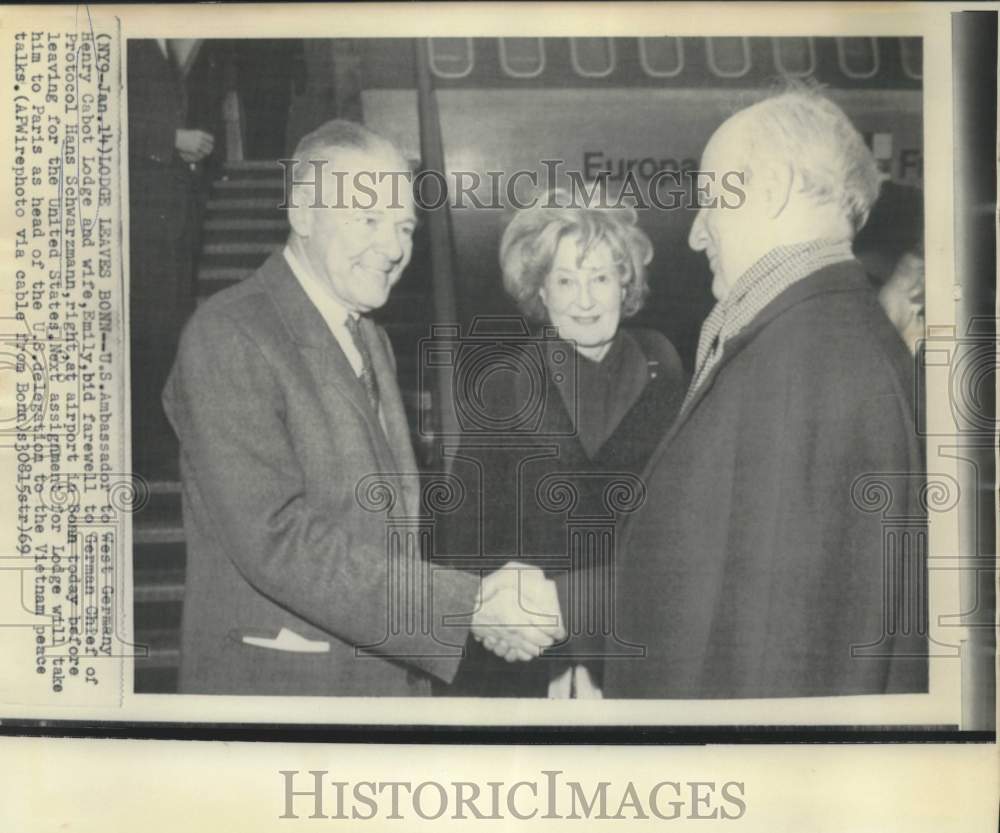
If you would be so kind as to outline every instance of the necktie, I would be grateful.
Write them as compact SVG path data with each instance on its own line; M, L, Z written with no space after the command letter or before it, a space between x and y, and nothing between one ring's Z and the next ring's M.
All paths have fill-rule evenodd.
M359 379L364 389L373 413L377 416L379 412L379 397L377 383L374 373L371 356L360 330L359 317L348 315L345 325L362 360L362 369Z

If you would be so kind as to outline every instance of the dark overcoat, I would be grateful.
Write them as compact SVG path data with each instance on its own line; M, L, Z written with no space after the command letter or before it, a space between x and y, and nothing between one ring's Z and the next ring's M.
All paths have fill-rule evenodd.
M128 41L128 114L130 266L129 281L133 427L135 438L133 468L146 476L158 476L177 456L173 436L160 404L160 395L167 378L183 324L195 307L195 253L199 222L198 199L199 173L181 159L175 148L176 131L188 127L188 99L185 82L152 38Z
M479 580L456 571L421 572L401 559L394 535L405 535L405 518L420 518L421 508L417 471L387 335L369 320L362 319L361 332L370 353L380 396L383 421L372 411L362 386L337 341L279 252L242 284L211 297L190 320L163 399L180 441L184 523L188 557L181 639L180 689L186 693L317 695L418 695L430 693L429 675L452 679L469 632L461 617L474 609ZM455 623L445 630L442 617L452 614ZM385 488L372 482L386 477Z
M924 508L921 504L922 453L914 425L913 360L872 294L860 266L854 261L822 269L786 290L725 346L721 360L651 458L643 476L648 492L645 504L625 521L617 573L615 628L620 639L643 647L643 657L606 662L604 695L619 698L746 698L921 692L927 688ZM896 551L888 542L899 542L900 518L911 547ZM871 497L882 485L891 496L888 510Z

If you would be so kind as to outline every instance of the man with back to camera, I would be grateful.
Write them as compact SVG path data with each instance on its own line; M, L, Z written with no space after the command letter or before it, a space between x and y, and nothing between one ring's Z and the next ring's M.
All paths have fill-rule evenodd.
M163 401L180 441L188 561L181 641L181 692L306 695L429 695L430 674L450 682L461 659L460 651L441 651L442 645L463 646L469 630L511 661L529 659L563 635L554 588L537 569L516 565L485 578L450 570L434 570L431 598L417 597L410 615L434 623L430 635L418 629L402 641L386 641L391 573L403 568L387 554L384 514L365 511L354 490L370 474L417 473L388 336L364 315L382 306L410 260L415 219L412 197L399 175L408 171L407 161L388 140L354 123L334 119L299 142L289 213L291 231L287 246L237 287L219 293L199 309L186 328ZM417 515L419 495L412 476L404 479L399 499L409 515ZM443 615L471 614L471 624L440 629ZM309 184L324 176L323 192Z
M836 105L812 90L792 88L739 112L722 124L706 146L701 167L713 179L690 232L689 245L709 258L717 304L702 327L693 379L680 415L645 468L646 504L626 521L617 569L616 622L619 637L645 646L645 657L606 663L605 697L694 698L793 697L927 691L925 563L911 551L902 554L902 592L889 594L884 576L883 514L858 499L857 479L866 475L891 481L892 512L918 526L925 521L918 493L924 481L914 420L912 361L852 254L851 244L877 195L879 178L875 161L856 129ZM743 200L721 191L720 179L734 170L742 177Z

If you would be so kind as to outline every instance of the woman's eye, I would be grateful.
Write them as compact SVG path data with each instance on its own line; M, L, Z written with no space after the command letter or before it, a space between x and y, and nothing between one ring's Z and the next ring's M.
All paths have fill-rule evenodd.
M598 274L594 279L596 283L601 284L605 284L609 282L609 277L605 274Z

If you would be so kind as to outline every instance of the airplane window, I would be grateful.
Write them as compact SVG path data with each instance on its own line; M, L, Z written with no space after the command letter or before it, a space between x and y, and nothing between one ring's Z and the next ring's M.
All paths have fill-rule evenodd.
M864 38L837 38L838 59L841 71L847 76L854 79L872 78L879 70L879 57L876 39L872 37Z
M751 67L751 59L748 39L744 37L717 37L707 39L707 52L709 67L716 76L724 78L737 78L746 75Z
M678 76L683 69L684 64L683 43L679 37L644 37L639 39L639 50L640 62L644 70L649 76L660 78Z
M516 78L532 78L541 74L545 67L545 60L544 41L540 38L500 38L499 43L499 51L501 66L506 75Z
M472 38L431 38L428 43L430 67L433 73L439 77L452 79L465 77L471 73L474 63L474 50Z
M571 48L571 60L575 71L582 77L604 77L609 75L614 71L615 59L614 45L610 38L572 38L570 42Z
M923 67L922 64L922 39L918 37L900 38L903 70L907 77L914 80L921 80Z
M816 68L816 59L813 39L808 37L782 37L772 39L775 66L778 72L783 75L798 77L808 76L814 73Z

